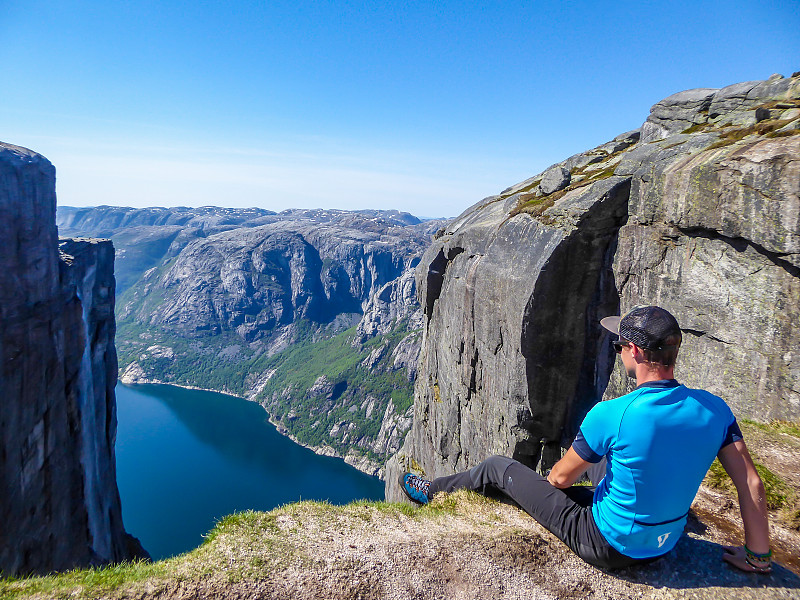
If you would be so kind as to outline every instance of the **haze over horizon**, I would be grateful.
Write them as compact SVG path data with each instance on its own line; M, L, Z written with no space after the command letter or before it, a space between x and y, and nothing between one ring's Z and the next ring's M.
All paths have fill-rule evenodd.
M59 204L74 206L256 206L278 211L288 208L396 209L427 217L455 216L472 204L538 172L549 165L640 126L654 102L684 89L719 86L800 71L800 14L794 1L677 2L666 5L624 1L609 5L587 2L428 3L254 2L200 4L174 0L117 4L91 1L38 4L0 3L0 63L6 84L0 106L0 140L39 151L56 165Z

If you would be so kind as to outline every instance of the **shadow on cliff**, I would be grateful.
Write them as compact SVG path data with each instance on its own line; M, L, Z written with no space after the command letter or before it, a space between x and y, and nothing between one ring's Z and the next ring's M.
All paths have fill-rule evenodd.
M512 457L532 468L548 468L560 458L561 448L570 445L587 411L602 398L614 365L615 357L609 343L609 334L598 325L600 318L619 313L619 297L612 267L620 228L627 220L631 181L621 178L603 191L601 197L583 215L576 233L568 236L555 248L540 273L523 318L521 346L525 360L531 416L522 426L532 438L517 444Z

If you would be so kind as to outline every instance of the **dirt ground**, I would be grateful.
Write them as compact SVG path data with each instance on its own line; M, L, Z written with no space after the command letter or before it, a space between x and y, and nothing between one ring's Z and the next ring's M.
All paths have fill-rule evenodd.
M206 578L157 583L112 596L130 598L230 598L363 600L394 599L508 599L761 598L800 598L800 577L785 567L778 565L769 577L736 572L721 560L721 543L733 542L728 531L703 521L706 508L712 511L716 498L701 500L704 507L690 523L689 530L669 556L650 565L610 573L590 566L573 555L565 546L515 507L495 502L483 503L466 493L458 493L456 514L416 518L366 509L364 513L348 511L333 518L311 514L279 518L279 527L290 543L302 545L311 561L299 558L263 577L248 576L231 582L222 571ZM232 547L226 550L232 560L247 560L245 549Z

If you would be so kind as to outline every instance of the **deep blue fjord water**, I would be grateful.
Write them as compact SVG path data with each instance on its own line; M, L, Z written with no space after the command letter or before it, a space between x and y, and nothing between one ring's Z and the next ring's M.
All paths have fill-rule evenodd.
M125 529L138 539L155 560L191 550L200 545L217 520L226 515L247 509L266 510L297 500L327 500L335 504L343 504L355 499L383 499L384 483L355 469L338 459L320 456L279 434L269 422L267 413L256 403L221 394L160 385L120 386L116 388L118 412L118 429L116 445L117 474Z

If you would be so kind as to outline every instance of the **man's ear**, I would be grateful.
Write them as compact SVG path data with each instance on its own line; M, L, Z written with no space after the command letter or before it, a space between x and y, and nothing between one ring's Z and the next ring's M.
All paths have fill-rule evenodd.
M629 342L631 355L637 363L644 360L644 356L642 348L631 342Z

